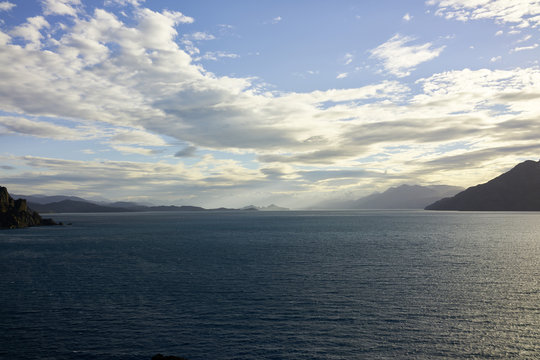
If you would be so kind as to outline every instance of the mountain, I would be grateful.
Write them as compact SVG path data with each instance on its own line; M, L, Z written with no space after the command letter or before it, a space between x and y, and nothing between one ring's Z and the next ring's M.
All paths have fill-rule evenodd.
M26 200L22 199L14 200L10 195L5 187L0 187L0 228L6 228L10 229L44 225L57 225L52 219L44 219L35 211L28 208Z
M83 213L106 212L128 212L133 210L115 207L98 205L90 202L69 200L66 199L61 201L44 204L35 203L29 202L28 206L32 209L42 213Z
M428 186L412 185L401 185L397 187L392 187L381 193L377 192L356 200L339 200L327 201L318 205L317 208L324 209L423 209L426 205L446 196L451 196L464 189L459 187L443 185Z
M271 204L267 206L258 207L258 210L261 211L288 211L291 209L287 208L278 206L274 204Z
M265 206L261 206L249 205L242 208L241 209L241 210L245 210L264 211L288 211L291 209L287 208L278 206L274 204L270 204L272 205Z
M536 162L531 160L527 160L517 165L509 171L483 184L476 185L465 190L452 197L439 200L430 205L425 208L427 210L451 210L474 211L540 211L540 161Z
M442 197L452 195L462 190L462 188L451 186L442 185L434 186L404 185L396 187L392 187L379 194L373 194L363 198L359 199L355 202L355 208L360 209L423 209L425 206Z
M65 200L79 201L86 202L91 202L87 200L79 197L73 196L56 195L52 196L40 195L21 195L11 194L14 199L22 198L26 199L28 203L39 204L46 204L55 202L59 202Z
M58 195L54 196L33 196L28 196L35 201L29 201L28 206L33 210L43 213L93 213L116 212L141 212L146 211L151 212L174 211L232 211L237 210L227 208L207 209L195 206L176 206L172 205L166 206L147 206L132 202L115 202L111 203L101 202L97 203L84 199L75 197ZM46 203L46 200L57 199L62 199L61 201L57 201Z
M193 206L178 206L170 205L168 206L156 206L146 207L146 210L143 211L203 211L208 210L201 207Z

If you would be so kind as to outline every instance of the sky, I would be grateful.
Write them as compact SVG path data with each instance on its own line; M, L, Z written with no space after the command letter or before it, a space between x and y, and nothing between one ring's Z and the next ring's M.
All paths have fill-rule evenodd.
M540 0L369 0L361 1L273 0L269 1L167 0L0 0L0 185L17 194L74 195L86 198L211 207L279 204L291 208L308 207L329 199L354 199L401 184L472 186L495 177L525 159L540 159Z

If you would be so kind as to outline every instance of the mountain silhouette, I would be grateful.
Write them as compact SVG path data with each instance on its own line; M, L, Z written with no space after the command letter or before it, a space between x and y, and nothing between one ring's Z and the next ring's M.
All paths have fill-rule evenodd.
M517 165L509 171L485 183L471 187L450 198L445 198L435 202L424 209L428 210L450 210L473 211L540 211L540 161L536 162L531 160L527 160Z
M315 208L322 209L422 209L440 198L455 195L464 188L454 186L442 185L425 186L404 184L396 187L389 188L382 193L376 192L361 198L354 200L330 200L316 205Z

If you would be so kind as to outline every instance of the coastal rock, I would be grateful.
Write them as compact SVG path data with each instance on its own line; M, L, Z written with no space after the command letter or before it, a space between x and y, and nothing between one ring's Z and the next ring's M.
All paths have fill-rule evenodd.
M540 211L540 162L528 160L517 165L509 171L493 179L486 183L474 186L463 191L452 197L442 199L426 207L425 210L449 210L472 211Z
M50 225L57 225L52 219L42 219L38 213L28 208L26 200L22 199L14 200L9 194L6 187L0 187L0 228L9 228L7 229L22 228L31 226Z

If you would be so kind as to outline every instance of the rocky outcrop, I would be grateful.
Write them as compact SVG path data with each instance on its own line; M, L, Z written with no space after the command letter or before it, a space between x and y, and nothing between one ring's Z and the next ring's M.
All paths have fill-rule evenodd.
M22 199L14 200L9 194L6 187L0 187L0 228L6 229L22 228L31 226L50 225L57 225L52 219L42 219L38 213L28 208L26 200Z
M426 210L449 210L472 211L540 211L540 162L528 160L517 165L509 171L493 179L486 183L471 187L459 193L453 197L442 199L426 207Z

